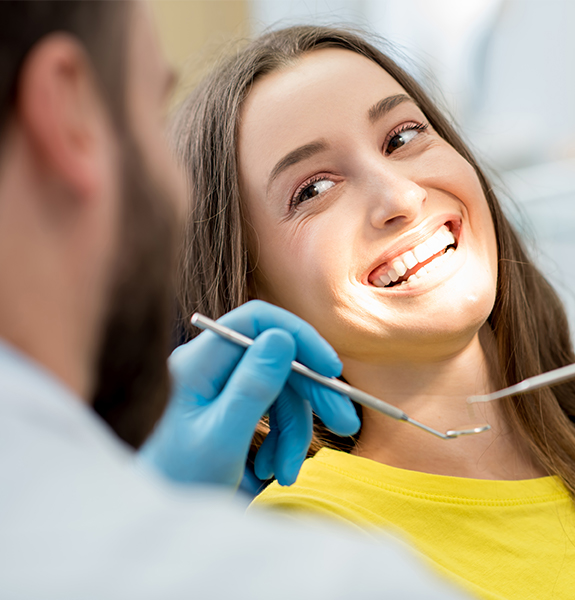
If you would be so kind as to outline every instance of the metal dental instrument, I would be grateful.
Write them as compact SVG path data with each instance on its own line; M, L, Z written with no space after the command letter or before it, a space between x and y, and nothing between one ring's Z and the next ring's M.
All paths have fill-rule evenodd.
M528 378L516 384L490 394L471 396L466 401L471 404L475 403L488 402L518 394L529 392L548 386L570 380L575 378L575 364L571 364L563 367L558 368L542 374Z
M442 439L453 439L461 436L481 433L490 429L490 425L486 424L467 429L457 430L449 430L443 433L434 429L411 418L400 409L343 382L337 379L324 376L296 361L292 361L291 367L293 371L317 382L335 391L346 395L359 404L377 411L393 419L411 424ZM201 329L208 329L229 341L246 348L253 344L254 340L222 325L205 316L195 312L191 319L191 324Z

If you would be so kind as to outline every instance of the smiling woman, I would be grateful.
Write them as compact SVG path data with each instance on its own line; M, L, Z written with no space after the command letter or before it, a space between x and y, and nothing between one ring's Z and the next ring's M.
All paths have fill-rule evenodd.
M182 304L185 318L196 310L215 318L253 297L284 307L310 322L335 348L344 364L343 375L351 384L400 407L415 418L441 430L470 424L465 397L486 392L574 361L564 310L550 286L529 260L482 171L458 135L418 85L385 54L356 34L333 28L298 27L265 34L212 73L184 103L174 124L175 145L189 175L191 206L182 272ZM485 598L567 598L571 593L570 575L575 567L575 384L567 383L552 389L482 407L481 418L493 426L489 433L445 442L364 409L361 432L353 440L338 438L317 422L311 452L295 484L286 489L273 482L253 505L320 513L371 532L377 527L400 527L437 567ZM266 445L281 444L276 421L282 418L272 408ZM259 455L255 460L256 474L266 480L275 468ZM266 423L253 445L256 450L268 429Z

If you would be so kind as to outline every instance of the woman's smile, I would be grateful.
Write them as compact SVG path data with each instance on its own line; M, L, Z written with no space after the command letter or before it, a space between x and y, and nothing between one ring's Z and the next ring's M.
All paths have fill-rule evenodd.
M394 244L377 262L378 266L370 271L367 280L367 284L380 288L393 289L412 289L417 281L440 266L444 266L448 258L452 256L457 248L457 242L461 228L461 220L457 218L445 221L438 229L433 223L409 232Z
M420 347L427 336L440 349L439 338L452 340L449 354L466 345L486 320L494 303L497 273L497 251L491 215L478 178L472 166L432 129L425 114L385 70L358 54L337 48L312 52L288 67L263 77L254 84L243 105L239 136L240 182L246 217L250 225L250 250L254 269L252 294L295 312L315 326L341 354L369 351L374 359L385 345L385 356L399 347Z

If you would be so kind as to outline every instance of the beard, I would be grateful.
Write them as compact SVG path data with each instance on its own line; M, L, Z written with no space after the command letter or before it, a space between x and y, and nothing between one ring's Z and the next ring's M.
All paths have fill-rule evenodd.
M119 244L110 293L110 298L97 365L92 407L110 426L120 438L137 449L145 440L162 414L168 401L170 382L167 360L170 350L171 325L174 321L175 298L173 282L177 228L175 201L170 201L168 188L153 180L135 141L131 137L124 142L123 199Z

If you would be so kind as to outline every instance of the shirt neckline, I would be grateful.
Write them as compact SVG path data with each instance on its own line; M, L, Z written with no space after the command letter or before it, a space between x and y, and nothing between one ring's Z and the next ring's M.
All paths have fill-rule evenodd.
M549 476L520 480L504 480L476 479L432 474L389 466L372 460L329 448L322 448L312 460L349 477L382 489L436 501L453 501L469 503L524 504L554 501L565 498L570 499L569 493L558 476Z

